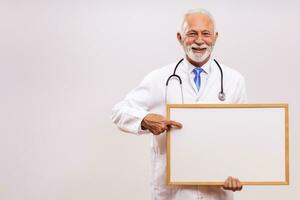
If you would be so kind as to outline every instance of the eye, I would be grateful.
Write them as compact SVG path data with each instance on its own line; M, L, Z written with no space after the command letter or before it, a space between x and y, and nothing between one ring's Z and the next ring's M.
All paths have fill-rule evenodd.
M190 32L186 34L188 37L193 37L197 36L197 33L195 32Z
M202 35L207 37L212 35L211 34L210 32L209 32L203 32Z

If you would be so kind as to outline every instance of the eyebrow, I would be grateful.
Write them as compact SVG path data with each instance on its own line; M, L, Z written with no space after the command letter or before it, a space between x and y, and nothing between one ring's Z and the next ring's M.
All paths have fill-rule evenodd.
M212 31L210 30L206 30L208 29L200 31L200 33L212 33ZM190 33L198 33L198 31L194 30L190 30L186 32L187 34Z
M190 30L186 32L189 33L193 33L191 32L197 33L199 33L195 30Z

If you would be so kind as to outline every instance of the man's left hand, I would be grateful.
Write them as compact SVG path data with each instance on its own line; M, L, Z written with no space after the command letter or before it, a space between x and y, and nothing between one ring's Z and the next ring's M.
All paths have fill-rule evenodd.
M223 187L226 190L231 190L235 192L235 191L239 191L242 190L242 186L243 187L239 179L234 177L229 176L225 181Z

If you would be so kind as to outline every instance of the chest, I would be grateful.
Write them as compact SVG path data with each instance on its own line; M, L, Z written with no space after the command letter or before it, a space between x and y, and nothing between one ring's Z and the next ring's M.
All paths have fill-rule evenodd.
M168 87L165 88L165 98L167 103L177 104L181 104L182 102L186 104L205 103L234 103L232 97L233 95L226 95L226 99L222 102L219 98L219 94L221 91L221 77L217 74L209 74L211 75L202 76L199 91L194 80L194 77L190 76L181 76L182 84L180 84L179 80L173 77L169 82ZM231 94L234 92L234 86L230 82L225 79L224 85L225 85L224 89L224 93Z

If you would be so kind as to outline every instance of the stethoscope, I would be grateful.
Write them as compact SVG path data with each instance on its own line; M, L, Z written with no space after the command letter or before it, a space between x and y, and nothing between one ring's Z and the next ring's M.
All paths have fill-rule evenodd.
M182 87L182 80L179 75L176 74L176 71L179 65L184 59L182 58L176 65L174 69L174 70L173 74L169 76L166 82L166 87L165 98L165 102L167 102L167 97L168 85L171 78L174 78L179 81L180 85L181 92L181 96L182 104L184 103L184 99ZM226 100L226 96L223 90L223 72L221 67L219 63L214 59L214 61L217 65L220 71L221 77L221 88L219 93L218 94L218 98L220 101L224 101Z

